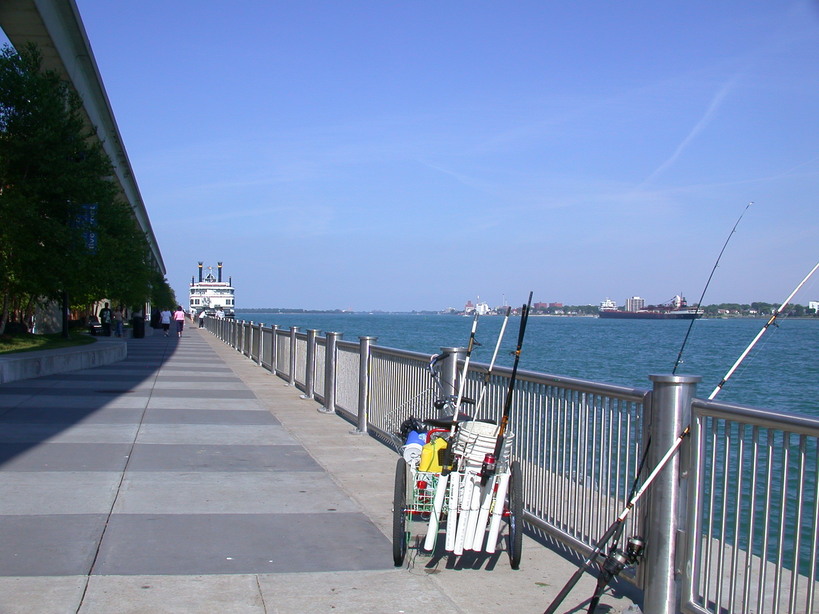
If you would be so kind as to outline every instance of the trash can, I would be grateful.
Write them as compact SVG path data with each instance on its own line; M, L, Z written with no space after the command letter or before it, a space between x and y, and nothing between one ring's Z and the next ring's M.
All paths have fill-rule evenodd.
M134 316L132 320L132 334L133 338L144 338L145 334L145 321L144 317L140 316Z

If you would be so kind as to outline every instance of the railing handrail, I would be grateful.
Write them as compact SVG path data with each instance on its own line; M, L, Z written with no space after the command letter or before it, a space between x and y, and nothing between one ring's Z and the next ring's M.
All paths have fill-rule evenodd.
M777 429L783 429L793 433L819 437L819 418L807 415L779 410L764 409L740 404L712 401L696 398L692 405L693 409L703 415L735 421L741 421L759 426Z

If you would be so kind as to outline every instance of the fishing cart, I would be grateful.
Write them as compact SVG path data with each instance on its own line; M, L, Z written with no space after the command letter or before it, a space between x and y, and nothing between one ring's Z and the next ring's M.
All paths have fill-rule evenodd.
M499 437L500 427L493 423L473 419L451 420L428 419L421 422L428 430L414 430L407 433L396 468L393 510L393 557L396 566L401 566L411 543L427 552L434 552L440 532L443 528L445 550L456 555L469 551L495 554L504 524L508 529L505 533L511 568L518 569L521 559L522 535L522 478L518 462L509 460L513 434L508 430Z
M426 531L414 540L425 552L435 552L440 529L444 531L444 550L459 556L468 551L495 554L503 526L508 527L506 541L511 567L518 570L521 561L523 508L522 478L519 463L511 459L512 432L507 428L521 349L532 296L530 291L528 302L522 307L517 347L500 423L470 418L460 411L462 404L475 404L475 412L479 414L511 310L507 308L492 358L477 402L464 396L479 315L474 317L460 378L457 395L448 395L432 404L446 419L417 420L412 415L400 425L401 454L396 467L393 508L393 556L396 567L402 565L415 532L412 528L416 522L426 525ZM439 356L433 356L429 367L434 379L439 375L436 368Z

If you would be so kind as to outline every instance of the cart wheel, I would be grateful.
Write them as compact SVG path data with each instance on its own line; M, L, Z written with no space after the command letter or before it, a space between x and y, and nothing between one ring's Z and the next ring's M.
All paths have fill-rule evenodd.
M522 477L519 462L514 460L510 465L510 470L511 474L508 495L509 525L509 555L511 568L515 570L519 569L521 560L523 527L523 508Z
M407 550L408 540L408 536L406 528L407 508L407 463L401 456L396 466L394 495L393 508L393 556L395 566L402 566Z

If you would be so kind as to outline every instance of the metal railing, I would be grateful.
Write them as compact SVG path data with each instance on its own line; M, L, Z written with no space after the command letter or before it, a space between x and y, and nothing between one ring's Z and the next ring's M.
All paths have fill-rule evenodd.
M685 612L812 613L816 602L819 510L818 471L819 418L771 412L741 406L696 400L692 405L691 479L688 494L687 535L694 536L687 543L684 589Z
M617 515L625 509L644 454L648 472L690 424L690 436L627 518L625 535L641 534L647 539L646 562L634 577L625 577L644 591L644 610L653 614L730 612L806 614L813 611L817 583L819 427L818 419L694 399L698 377L652 375L653 389L630 388L519 370L509 427L514 433L513 454L520 462L524 479L524 517L531 527L586 556ZM357 430L392 445L401 423L409 417L435 417L434 400L457 390L464 348L443 348L437 376L430 370L428 355L374 345L376 337L362 337L356 342L341 340L341 333L326 333L248 326L242 322L208 319L205 326L221 339L323 405L322 411L338 414L355 425ZM465 395L474 399L486 394L475 418L499 419L512 370L496 366L487 380L488 365L470 363Z

